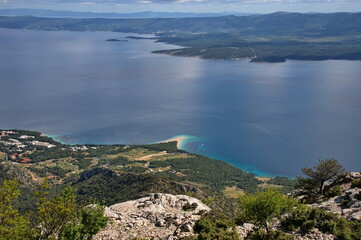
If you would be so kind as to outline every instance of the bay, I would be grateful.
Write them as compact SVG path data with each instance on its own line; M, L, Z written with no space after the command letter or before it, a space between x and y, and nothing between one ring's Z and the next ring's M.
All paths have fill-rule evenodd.
M103 143L140 144L156 142L181 135L187 137L182 145L183 149L226 161L238 167L262 176L276 175L293 176L299 175L302 167L314 165L318 159L337 158L348 170L361 171L361 127L361 61L288 61L284 63L250 63L246 60L234 61L217 61L152 54L151 51L178 47L147 40L130 39L126 42L109 42L104 40L114 38L122 40L130 34L107 32L53 32L0 29L0 128L36 130L51 135L64 142L71 143Z

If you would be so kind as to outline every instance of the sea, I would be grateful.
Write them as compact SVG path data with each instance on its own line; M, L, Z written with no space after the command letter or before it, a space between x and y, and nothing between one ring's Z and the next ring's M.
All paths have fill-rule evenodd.
M177 46L159 43L149 39L126 39L127 36L141 36L127 33L99 32L40 31L0 29L0 129L25 129L39 131L66 143L73 144L93 143L98 144L142 144L153 143L183 135L182 149L224 161L259 176L281 176L294 177L302 174L300 168L313 166L321 159L336 158L347 170L361 171L361 61L299 61L289 60L284 63L251 63L247 60L205 60L194 57L179 57L150 53L155 50L180 48ZM105 41L112 38L129 41Z

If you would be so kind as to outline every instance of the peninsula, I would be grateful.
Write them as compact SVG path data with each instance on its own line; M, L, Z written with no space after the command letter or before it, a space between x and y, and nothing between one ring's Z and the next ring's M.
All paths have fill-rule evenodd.
M17 17L0 17L0 28L27 29L53 31L108 31L147 34L154 34L156 41L174 44L184 48L174 49L154 51L154 53L168 54L175 56L182 56L199 57L204 59L229 60L249 59L253 62L283 62L288 59L305 60L325 60L332 59L361 60L361 13L348 13L308 14L281 12L271 14L240 16L231 16L188 18L166 18L126 19L80 19L58 18L43 18L27 16ZM133 40L143 37L128 37Z

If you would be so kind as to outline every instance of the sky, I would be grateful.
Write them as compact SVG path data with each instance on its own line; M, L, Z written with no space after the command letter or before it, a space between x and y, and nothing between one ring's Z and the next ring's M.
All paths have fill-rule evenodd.
M28 8L77 11L106 12L120 12L124 13L145 11L166 12L222 12L227 11L249 13L268 13L280 11L297 12L361 12L361 0L0 0L0 9L13 8Z

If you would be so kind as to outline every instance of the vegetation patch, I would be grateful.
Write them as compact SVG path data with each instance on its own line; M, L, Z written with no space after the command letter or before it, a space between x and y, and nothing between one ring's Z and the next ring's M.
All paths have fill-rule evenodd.
M223 194L228 197L232 198L237 199L241 196L245 194L245 192L244 191L240 189L235 186L231 186L233 187L226 187L224 191L223 189Z
M199 206L197 205L199 204L195 203L190 204L188 203L186 204L181 208L185 211L193 211Z
M354 188L361 188L361 179L354 179L352 182L352 183L351 187Z

